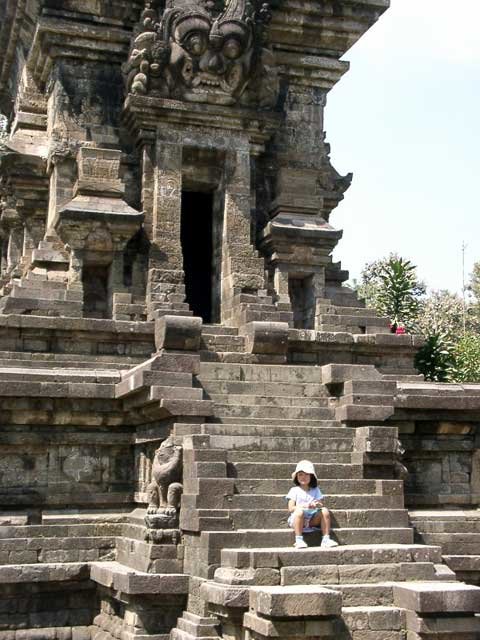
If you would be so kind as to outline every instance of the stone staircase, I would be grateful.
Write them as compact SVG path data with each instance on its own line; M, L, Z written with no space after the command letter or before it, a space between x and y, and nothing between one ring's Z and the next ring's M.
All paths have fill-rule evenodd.
M475 635L454 635L467 628L474 634L480 632L480 621L471 617L472 601L480 609L480 597L475 588L455 583L455 574L443 565L440 546L414 544L413 534L403 502L403 482L392 479L367 479L357 451L356 431L336 419L336 401L322 380L322 367L211 363L202 361L196 383L213 404L210 421L197 425L175 424L173 434L184 445L184 491L180 524L185 534L185 571L204 579L200 593L224 625L243 624L254 637L301 635L301 631L281 634L275 616L252 610L252 590L283 588L274 597L295 599L298 589L306 595L313 587L341 593L341 626L330 636L363 640L405 640L407 628L411 638L436 637L474 640ZM292 548L293 535L286 525L287 514L284 496L291 485L289 477L299 459L308 458L315 464L319 483L332 514L333 534L341 546L333 549L319 549L319 533L305 534L309 549L300 552ZM440 587L445 598L453 591L465 594L449 607L455 614L454 633L442 627L440 608L434 605L425 623L423 598ZM175 638L200 637L201 622L185 622L185 615L174 630ZM433 620L447 635L423 636L420 631ZM208 637L217 634L210 621Z
M46 316L82 317L83 295L81 291L70 287L67 282L70 258L63 245L57 238L48 237L40 241L38 247L33 250L31 264L21 277L13 278L8 286L8 291L3 291L6 295L0 301L0 314L24 314Z
M342 331L354 334L381 334L390 333L389 322L388 318L380 316L375 310L361 306L359 301L356 306L338 306L327 299L323 300L319 299L317 302L317 321L319 330L324 331L340 332Z
M458 578L472 584L480 585L480 510L476 509L466 510L453 510L410 511L409 515L412 523L416 530L419 540L426 544L433 544L441 547L443 560L456 574Z

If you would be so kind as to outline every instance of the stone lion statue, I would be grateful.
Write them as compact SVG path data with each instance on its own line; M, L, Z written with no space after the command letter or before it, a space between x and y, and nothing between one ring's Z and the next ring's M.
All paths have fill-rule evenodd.
M160 447L156 450L152 468L152 481L147 489L148 501L147 514L152 515L159 514L172 518L176 518L180 505L180 501L183 489L181 482L182 476L182 447L174 444L173 439L169 437L161 443Z

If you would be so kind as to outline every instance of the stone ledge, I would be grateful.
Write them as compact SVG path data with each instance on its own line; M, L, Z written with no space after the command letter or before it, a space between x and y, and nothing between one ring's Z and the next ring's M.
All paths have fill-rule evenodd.
M38 582L60 582L74 580L88 579L89 575L89 565L86 563L47 563L45 564L34 564L6 565L0 566L0 584L12 584Z
M226 608L243 609L247 609L249 605L249 587L243 586L238 586L219 584L210 581L201 585L200 590L200 595L206 602Z
M451 613L474 613L480 611L480 587L471 586L463 583L411 583L400 585L394 585L393 591L395 604L400 607L421 613L443 613L447 611Z
M340 621L335 619L293 620L272 620L261 617L252 613L248 612L244 614L243 623L244 627L254 633L264 637L288 638L293 637L314 637L323 639L332 637L338 637L338 633L342 630L342 625Z
M91 566L90 576L93 581L106 587L128 594L184 594L188 593L188 588L189 576L184 574L151 574L133 570L124 566L117 562L93 562Z
M320 617L341 615L342 603L342 593L322 587L309 585L293 585L291 586L279 586L251 587L249 595L249 604L251 613L254 613L272 618L282 618L286 617L303 618L307 616Z

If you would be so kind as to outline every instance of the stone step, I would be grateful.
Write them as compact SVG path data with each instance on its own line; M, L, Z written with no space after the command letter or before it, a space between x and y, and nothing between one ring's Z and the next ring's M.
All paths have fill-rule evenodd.
M369 317L377 319L381 319L388 323L388 318L385 316L380 316L378 312L374 309L363 306L343 306L336 304L330 306L331 314L343 316L356 317Z
M412 518L412 524L417 527L420 533L424 535L431 535L452 533L463 534L476 534L480 537L480 520L476 520L452 522L432 521L434 522L422 521L418 521Z
M342 610L346 607L387 606L393 605L394 600L393 593L393 583L383 580L376 583L348 583L328 585L326 588L331 588L341 592L343 605ZM388 640L383 633L378 639L378 637L374 640Z
M188 593L188 575L170 573L164 574L140 572L114 561L115 562L91 562L90 573L91 580L106 587L129 595L144 594L184 594Z
M413 525L418 528L419 532L431 534L436 533L480 533L480 509L452 510L439 510L433 511L410 511L410 517Z
M238 329L234 327L230 327L217 324L202 324L202 334L213 335L229 335L234 336L238 335Z
M305 427L327 427L335 421L326 419L300 418L291 418L287 419L275 418L253 418L237 416L228 416L218 415L215 413L211 420L212 422L235 425L239 424L247 426L271 426L275 425L280 427L284 426L291 427L296 426L298 430L303 432ZM328 410L331 414L333 413ZM336 423L337 425L341 423Z
M355 638L356 632L360 631L362 640L376 640L388 637L389 640L395 640L396 636L400 640L405 637L403 631L406 627L406 611L397 607L362 605L364 606L342 607L342 617L344 622L353 634L353 638Z
M480 534L477 532L463 532L433 533L422 532L422 538L428 543L439 544L443 546L447 544L456 544L460 545L465 544L480 544Z
M22 278L20 282L16 283L15 287L16 286L27 289L27 288L38 289L38 288L54 290L65 290L67 287L67 282L60 280L51 280L36 278L37 279L32 278L32 272L28 272L25 279Z
M2 565L41 564L59 562L85 562L97 560L111 560L115 554L115 539L107 534L103 535L75 536L75 545L71 544L66 536L53 537L36 537L27 531L28 538L14 537L16 538L1 537L0 544L2 556Z
M88 579L89 571L89 567L87 563L74 562L70 563L56 563L34 564L27 563L16 565L0 565L0 584L4 587L7 585L17 585L23 583L32 583L65 582Z
M145 382L147 376L140 376L119 382L115 387L115 398L126 398L131 396L137 392L149 388L158 396L166 398L173 398L180 397L180 394L185 394L181 397L190 398L193 400L203 400L202 390L192 388L184 378L187 374L177 373L172 374L168 371L163 375L155 376L157 382L156 384Z
M219 622L214 618L202 618L198 617L198 621L195 621L186 617L186 612L184 612L183 617L177 620L177 626L171 630L170 636L171 640L194 640L192 639L203 640L209 638L216 638L220 640L219 631Z
M269 438L274 437L316 437L349 438L355 436L355 429L353 429L342 426L340 422L333 420L323 420L314 425L300 427L288 421L284 424L278 424L279 421L275 421L274 425L255 422L248 424L235 422L227 423L206 423L201 426L201 433L222 436L243 436L247 437L254 436ZM178 424L175 427L175 432L181 435L182 430L182 426ZM190 424L187 428L191 429Z
M389 496L354 494L350 495L335 495L329 494L325 499L325 504L330 510L345 509L403 509L403 496ZM278 495L234 494L229 501L233 509L247 509L254 504L256 508L273 509L278 509L285 508L286 503L285 494Z
M293 571L300 570L304 567L345 566L353 572L363 566L404 564L415 563L429 563L434 564L441 561L441 551L437 546L417 545L410 543L369 543L347 544L333 548L324 549L317 546L300 550L292 548L293 535L290 531L290 545L286 547L224 548L221 553L221 561L222 567L240 568L257 567L280 569L285 573L286 567ZM350 584L361 583L359 579L352 573ZM308 541L308 537L316 534L309 534L304 537Z
M127 370L145 360L141 357L102 355L84 355L44 352L13 351L0 351L0 366L5 367L19 367L27 363L35 368L45 368L56 367L70 369L93 369L97 371L102 370Z
M433 397L439 397L446 400L449 395L452 399L458 396L469 395L480 396L480 386L477 384L464 384L427 382L419 382L411 384L405 383L399 383L399 391L410 396Z
M383 490L388 495L403 496L403 482L398 480L340 479L323 478L319 477L318 484L325 495L329 496L333 494L338 495L344 494L348 495L360 492L363 494L380 494ZM235 489L239 494L279 494L286 495L292 485L291 481L288 477L276 479L256 478L236 478L234 483Z
M27 312L32 315L63 317L73 318L81 316L82 312L82 303L76 302L57 300L53 301L45 298L41 298L35 297L24 297L20 298L8 297L3 298L0 302L0 308L3 314L7 315L14 314L24 314Z
M454 554L450 555L443 555L443 559L450 569L456 572L480 572L480 554L469 554L465 555L459 554ZM477 549L480 550L480 545Z
M144 388L153 386L160 387L164 389L169 388L174 389L183 388L187 388L192 391L196 399L202 399L203 395L202 390L191 386L192 375L188 373L165 371L158 371L140 370L132 374L128 373L121 378L123 378L116 386L116 397L123 398Z
M206 380L201 376L197 376L197 383L203 387L208 394L228 395L255 395L265 397L299 397L312 398L329 397L328 391L324 385L318 382L314 383L292 382L293 383L273 382L266 382L258 381L254 382L240 381L216 380Z
M326 407L314 407L292 406L287 407L271 406L260 406L256 405L250 406L223 404L214 403L214 412L216 417L228 418L269 419L281 418L284 420L308 420L312 419L316 420L329 419L333 419L335 414L334 410Z
M69 369L88 370L96 369L97 370L104 370L105 372L114 371L123 371L129 367L128 363L105 362L103 367L101 362L95 363L91 361L71 361L65 360L61 361L51 360L35 360L37 359L31 361L37 369L41 369L47 371L53 369L57 370L64 367ZM11 367L18 368L19 364L19 361L15 359L6 359L0 358L0 368L9 368ZM21 360L22 366L26 361L27 360ZM135 363L129 363L132 365Z
M350 437L286 437L276 436L268 437L241 435L210 435L210 447L213 449L226 449L231 452L235 451L239 452L244 451L250 455L254 454L264 455L271 454L271 456L286 452L293 454L297 452L324 451L341 452L351 452L353 448L353 439Z
M408 582L394 585L393 591L395 604L401 607L428 617L432 616L439 617L444 616L446 611L453 619L455 614L472 614L480 612L480 587L473 586L455 582L439 582L435 583L427 582ZM451 634L451 638L460 638L463 636ZM436 637L442 638L442 633ZM479 634L473 634L474 639Z
M68 398L72 397L79 398L98 398L113 399L115 396L115 384L107 384L79 382L65 382L45 381L3 380L0 386L0 396L7 397L21 397Z
M288 478L292 472L292 465L285 463L271 463L267 466L261 463L237 462L239 463L232 463L229 469L229 477L242 478L254 478L265 477L265 479ZM363 472L363 465L345 464L316 463L316 470L318 478L343 478L347 479L362 478Z
M256 462L273 463L278 462L291 464L293 469L298 461L300 453L304 453L305 449L285 451L243 451L239 450L227 451L227 462L237 463L238 462ZM325 453L328 453L329 463L340 464L347 464L351 463L351 453L342 453L326 446L325 449L315 451L313 448L307 449L309 458L314 464L321 463L325 457ZM325 440L327 444L329 440Z
M183 560L181 556L183 552L183 547L172 544L162 544L154 545L123 536L116 538L116 560L121 564L139 571L149 573L173 573L178 574L183 572Z
M257 508L254 501L249 509L228 509L228 516L236 529L266 528L285 527L289 515L286 509L269 509ZM354 528L358 529L380 527L385 524L385 512L380 509L371 509L367 510L359 509L344 510L336 509L331 512L332 526L336 529ZM389 509L389 524L395 528L408 527L407 511L400 509ZM198 512L200 517L209 517L209 510L200 509Z
M46 247L44 248L39 245L39 249L34 249L32 253L32 262L36 263L37 265L41 263L57 263L65 265L64 267L65 271L69 264L70 260L68 254L64 251L50 247Z
M319 324L333 325L360 326L365 325L369 327L373 326L381 328L389 332L388 322L386 318L375 315L367 310L363 310L363 313L354 314L348 313L339 313L321 314L318 318Z
M250 305L242 311L240 315L240 323L243 325L250 322L285 322L290 323L293 319L293 312L287 312L277 311L276 307L272 307L272 310L268 311L261 310L267 305L261 305L258 310L250 309Z
M55 382L74 382L97 383L106 384L119 382L120 378L120 372L116 371L112 371L78 370L65 368L52 370L35 369L25 363L25 367L12 367L4 368L0 367L0 380L5 381L20 381L26 382L30 381Z
M223 352L245 352L245 337L236 335L220 335L206 334L202 332L200 344L200 350L205 349Z
M277 408L279 407L286 408L292 407L313 408L327 407L329 402L329 398L319 398L309 397L305 398L296 396L279 396L271 395L267 396L240 394L213 394L206 391L206 396L210 399L217 405L224 405L254 407L265 406Z
M314 366L286 365L264 365L244 364L202 363L200 370L199 379L204 381L209 380L217 380L249 382L300 383L321 383L321 368Z
M324 565L310 565L294 567L282 567L281 572L281 584L289 585L312 584L324 586L333 584L374 583L383 581L394 582L421 581L436 581L435 565L430 562L402 562L364 564Z
M349 380L344 383L343 388L344 395L362 395L362 397L373 395L373 396L380 395L390 396L396 392L396 383L392 381L386 381L383 379L379 380L369 380L365 381L359 380Z
M373 395L359 394L355 393L342 396L340 400L340 406L347 405L355 405L384 406L386 405L391 406L394 402L393 395L387 395L377 394Z
M14 285L10 294L12 298L27 299L37 298L39 299L65 302L66 284L63 289L55 289L44 287L43 284L37 286L31 285L33 286Z
M332 536L343 546L372 545L373 539L377 545L413 545L413 531L409 528L401 527L395 528L375 527L351 528L333 528ZM221 534L221 542L217 545L223 549L237 547L239 542L229 544L228 537L230 533L241 535L242 547L250 551L256 548L268 549L275 545L284 549L300 552L293 548L294 536L292 529L241 529L231 532L231 526L220 530L209 529L209 533ZM312 545L312 549L320 550L321 535L315 532L304 535L307 544ZM438 562L441 562L441 551L438 547Z
M437 541L431 543L441 545L442 549L444 555L474 555L478 554L480 546L480 541L478 538L472 542L461 542L457 541L449 542L443 542ZM423 541L427 544L431 544L428 539ZM449 534L450 536L453 534Z

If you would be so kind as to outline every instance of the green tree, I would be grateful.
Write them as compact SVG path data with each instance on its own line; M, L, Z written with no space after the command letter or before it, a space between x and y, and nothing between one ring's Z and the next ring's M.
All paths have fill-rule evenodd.
M410 261L392 253L388 258L375 261L366 265L361 274L361 282L357 290L360 296L364 298L367 306L376 308L379 313L388 317L393 327L403 326L407 329L412 329L417 316L421 297L425 292L425 286L417 279L416 268Z
M463 300L459 295L446 290L441 290L437 291L432 291L428 296L423 299L419 308L416 323L416 331L424 336L435 335L443 335L452 340L458 339L463 333Z
M480 382L480 334L469 333L461 337L455 346L454 350L455 368L454 380L458 382L469 382L471 383Z
M480 261L474 262L473 270L470 276L470 280L468 288L474 296L475 302L480 303Z
M467 309L467 324L470 330L477 333L480 333L480 261L478 261L474 264L470 279L468 289L473 298Z

